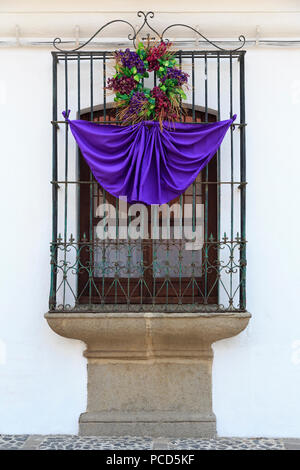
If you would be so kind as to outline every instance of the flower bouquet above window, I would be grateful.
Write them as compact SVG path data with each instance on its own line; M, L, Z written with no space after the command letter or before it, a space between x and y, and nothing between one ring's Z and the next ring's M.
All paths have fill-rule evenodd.
M135 52L128 49L124 51L120 50L115 52L115 67L116 72L114 76L108 79L106 88L113 91L116 95L114 99L117 106L117 119L121 121L125 124L132 124L147 120L155 120L161 123L164 121L177 121L180 115L181 100L186 98L183 87L187 85L188 78L188 74L181 70L177 61L174 57L174 52L170 51L171 43L161 41L158 45L146 46L140 42ZM159 84L151 89L144 86L144 79L149 77L149 72L154 72L159 80Z

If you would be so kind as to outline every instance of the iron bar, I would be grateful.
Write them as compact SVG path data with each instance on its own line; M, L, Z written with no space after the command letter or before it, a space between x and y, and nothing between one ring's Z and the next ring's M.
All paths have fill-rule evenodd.
M81 110L81 88L80 90L81 84L81 63L79 54L78 53L77 66L77 116L80 120ZM80 237L80 223L81 203L80 205L81 189L80 184L76 187L77 193L76 192L77 207L77 239L81 238ZM76 147L77 173L77 180L79 181L81 180L80 169L80 157L81 159L80 151L78 145ZM76 286L77 294L79 291L79 276L77 276L76 282ZM79 267L79 261L78 259L77 270Z
M51 265L50 294L49 299L49 310L55 309L56 305L57 274L55 265L57 262L57 251L53 244L51 246L51 259L53 262ZM52 244L57 240L58 218L58 191L57 184L52 185ZM55 55L52 55L53 64L52 67L52 117L54 121L57 120L57 60ZM57 127L53 125L52 130L52 178L54 181L58 179L57 165L58 163L57 156Z
M208 234L208 186L209 185L205 184L205 208L204 219L205 223L204 230L204 242L205 246L204 251L204 274L205 278L204 289L205 303L207 303L208 279L208 252L207 248ZM207 60L207 56L205 53L204 60L204 73L205 95L205 121L208 122L208 79ZM209 172L208 164L205 168L205 183L207 183L209 175L208 170Z
M69 126L67 125L65 129L65 181L67 182L64 188L65 189L64 200L64 239L66 242L67 238L68 216L68 160L69 162L68 153L68 142ZM65 58L65 112L68 116L68 64L66 56ZM66 274L65 270L66 262L66 251L64 254L64 264L63 279L65 279ZM64 287L63 292L64 303L65 302L66 288L65 282L63 285Z
M178 56L179 66L180 70L182 70L182 51L180 51L178 52ZM182 122L183 115L182 110L182 99L180 96L180 122Z
M230 55L234 58L238 58L246 53L243 51L226 51L222 52L218 51L200 50L186 50L182 49L180 50L182 58L191 58L193 54L195 58L204 58L206 54L206 56L210 58L225 58L229 59ZM56 56L58 61L64 60L66 53L67 55L67 60L77 60L78 54L82 61L89 61L91 53L96 58L103 59L104 54L108 60L114 58L114 51L94 51L80 51L72 53L68 52L64 53L52 52L52 54ZM179 51L174 52L174 57L179 57Z
M120 123L121 124L124 122L122 121L115 120L111 121L96 121L86 120L86 122L91 122L98 123L102 125L104 124L108 124L112 125ZM232 125L233 128L239 128L246 127L247 125L247 123L238 123L234 122ZM211 122L209 121L200 121L202 122L196 121L189 121L190 124L211 124ZM61 121L55 120L57 121L51 121L51 124L56 126L58 124L69 124L65 121ZM172 131L172 129L169 130ZM180 122L182 121L177 121Z
M221 188L220 184L221 178L221 148L219 147L217 154L217 183L218 181L217 188L217 242L221 241L220 240L221 230ZM220 59L218 56L217 61L217 120L220 121L221 111L220 98L221 100L220 91L221 84L220 73ZM220 301L220 270L218 266L217 296L219 303ZM220 262L220 249L218 249L218 253L217 255L219 264Z
M234 177L234 164L233 141L233 129L231 126L230 131L230 166L231 182L233 181ZM231 224L230 231L232 240L233 236L234 216L234 187L231 183L230 189L230 198ZM232 56L230 53L229 65L230 63L230 115L232 118L233 112L233 79L232 72L233 74L232 67ZM232 269L233 264L232 255L230 257L231 261L230 270L230 293L232 296L233 282L233 267Z
M240 310L246 310L246 243L242 243L240 253L240 261L242 265L240 271ZM240 68L240 117L241 123L245 123L245 72L244 55L242 55L239 62ZM240 191L240 216L241 238L242 242L245 242L246 238L246 185L242 184ZM243 126L240 133L240 178L242 183L246 182L246 144L245 127Z
M192 119L194 123L195 121L195 63L194 52L192 55Z
M103 58L103 117L104 123L106 120L106 53L104 53Z
M227 184L231 185L232 184L236 184L240 186L246 185L249 184L245 181L210 181L204 182L206 181L198 181L198 184L207 185L214 184L218 185ZM69 181L59 180L55 180L50 182L50 183L55 185L62 184L91 184L91 182L89 181L73 181L67 180ZM93 181L93 185L94 184L98 185L97 181Z

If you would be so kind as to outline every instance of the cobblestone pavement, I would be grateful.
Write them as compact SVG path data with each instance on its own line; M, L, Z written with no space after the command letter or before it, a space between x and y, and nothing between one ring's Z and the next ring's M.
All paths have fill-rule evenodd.
M278 450L295 449L300 450L300 439L282 439L260 438L226 438L204 439L195 438L186 439L139 437L131 437L127 436L123 437L85 437L74 435L0 435L0 450L108 450L170 450L265 450Z

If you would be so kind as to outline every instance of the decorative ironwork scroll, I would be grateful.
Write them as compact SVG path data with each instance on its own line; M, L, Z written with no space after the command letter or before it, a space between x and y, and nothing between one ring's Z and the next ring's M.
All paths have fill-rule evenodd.
M62 44L62 40L58 37L53 40L53 45L58 51L65 52L74 52L78 51L82 49L86 46L107 27L113 24L120 23L127 24L131 31L128 35L128 39L132 42L134 47L136 47L136 40L138 36L141 32L146 27L155 34L160 41L168 41L168 37L165 37L166 32L171 30L172 28L181 27L186 28L192 31L202 38L206 42L217 49L221 51L227 51L227 49L222 48L217 44L209 39L190 25L183 24L179 23L170 25L163 30L161 34L158 33L149 22L149 19L154 19L154 12L150 11L149 12L137 11L137 17L142 18L142 22L141 26L137 29L129 22L125 20L119 19L113 20L105 24L98 29L86 42L75 48L70 50L65 50L58 46ZM246 40L244 36L240 35L237 40L242 44L240 46L234 49L231 49L232 52L242 49L245 44Z

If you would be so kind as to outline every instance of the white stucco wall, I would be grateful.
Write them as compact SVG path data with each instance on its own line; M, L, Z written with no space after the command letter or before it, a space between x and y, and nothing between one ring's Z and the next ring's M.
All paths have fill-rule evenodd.
M300 75L300 50L252 48L246 53L247 178L249 182L247 190L248 288L248 310L254 315L247 330L237 337L216 343L213 373L213 400L219 435L259 436L300 436L300 315L298 303L299 275L299 258L297 241L300 225L298 214L299 137ZM51 236L51 72L52 61L49 50L13 48L0 50L1 65L0 88L1 115L0 120L2 167L1 194L1 299L0 332L0 433L76 433L79 414L86 408L86 361L82 356L84 344L59 337L50 330L42 316L47 310L49 287L49 243Z
M51 233L51 143L51 59L49 51L10 49L1 51L1 138L2 142L1 225L1 238L2 252L0 338L3 353L0 362L0 430L5 433L28 432L48 433L76 432L79 411L85 407L85 387L86 368L82 353L84 346L77 341L71 342L57 336L50 331L42 315L47 311L47 300L49 292L49 237Z
M214 409L218 417L218 431L222 435L300 436L300 407L299 403L300 381L300 320L298 300L299 281L297 240L299 229L299 209L298 176L300 168L299 153L299 127L300 51L276 49L269 50L256 49L247 51L246 60L247 166L248 191L247 200L248 278L248 309L253 315L248 329L238 337L215 344L214 381Z

